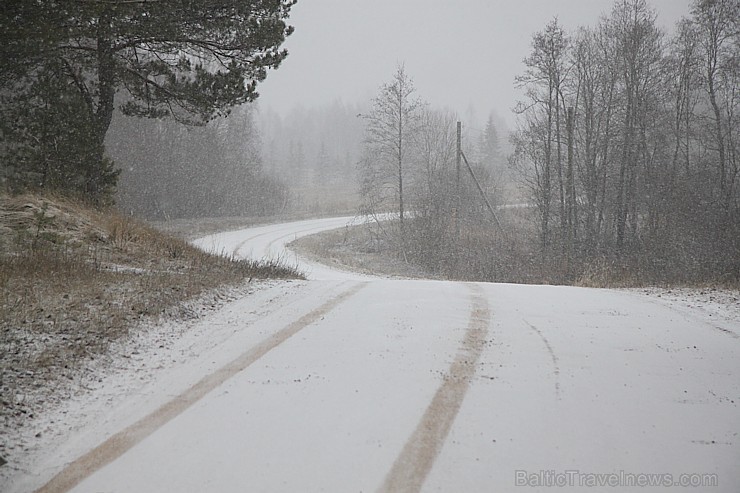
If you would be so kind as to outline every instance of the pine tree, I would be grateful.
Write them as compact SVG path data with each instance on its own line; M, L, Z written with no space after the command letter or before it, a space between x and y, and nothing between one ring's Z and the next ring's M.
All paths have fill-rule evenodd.
M499 134L494 121L493 115L489 115L484 133L482 135L480 141L480 154L484 165L495 170L501 166L502 159Z
M110 124L117 99L124 114L152 118L172 117L185 123L202 124L216 116L228 114L232 106L255 100L257 84L265 79L268 69L278 67L288 53L279 47L294 29L284 23L297 0L232 0L84 1L50 0L41 2L11 2L0 11L0 93L3 119L17 111L20 99L43 109L48 101L38 93L40 81L52 70L66 98L76 100L89 148L90 160L100 178L105 176L104 140ZM39 137L32 125L15 132L3 131L3 138L16 137L16 143L2 150L7 154L12 147L36 147L33 141ZM93 198L104 194L103 185L92 173L85 190ZM56 129L74 122L64 117Z

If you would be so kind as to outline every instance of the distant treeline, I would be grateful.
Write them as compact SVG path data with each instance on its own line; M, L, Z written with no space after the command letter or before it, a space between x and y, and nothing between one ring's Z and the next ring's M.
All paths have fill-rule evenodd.
M336 101L331 103L312 107L296 107L283 116L269 110L263 111L259 117L263 147L264 170L281 180L291 191L291 208L298 211L312 213L353 212L358 205L356 165L361 147L363 127L362 122L357 116L363 109L359 106Z
M120 210L141 217L160 220L186 218L277 214L285 210L290 200L289 191L283 183L264 172L261 151L262 144L255 119L255 106L243 105L234 109L228 118L218 118L204 126L188 127L171 120L145 120L117 115L112 124L106 143L108 151L121 170L116 203Z

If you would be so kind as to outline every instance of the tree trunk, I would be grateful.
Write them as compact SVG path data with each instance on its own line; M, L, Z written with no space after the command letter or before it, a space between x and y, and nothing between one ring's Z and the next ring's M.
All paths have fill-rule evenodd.
M113 117L115 90L115 64L110 33L110 26L112 14L110 10L106 10L100 17L98 28L97 49L98 71L98 91L97 105L94 116L94 128L95 148L93 152L94 163L91 163L90 170L87 179L86 190L92 200L97 202L101 197L103 190L101 183L105 168L105 138Z
M634 138L634 122L635 106L634 83L636 77L634 73L627 75L628 79L626 90L626 108L623 144L619 175L617 202L616 233L616 243L617 255L621 256L624 248L626 227L632 199L631 193L632 183L632 162L634 158L633 144Z
M541 219L543 256L548 251L550 244L549 224L551 204L551 171L552 149L552 82L550 82L549 95L549 99L547 111L548 122L547 123L547 136L545 144L545 160L543 172L542 189L542 208Z
M722 124L721 110L717 101L714 77L714 71L710 70L708 74L708 85L710 101L714 115L715 122L715 137L717 142L718 154L719 176L719 187L724 202L724 197L727 196L726 191L726 185L727 179L726 174L726 166L725 145ZM724 207L728 204L723 203Z
M576 235L576 208L575 191L574 168L574 112L573 108L567 108L567 119L566 123L567 133L567 159L566 182L566 204L568 235L567 233L568 247L568 254L572 256L574 243Z
M398 133L398 142L397 146L398 152L398 172L399 194L399 214L402 234L403 236L404 220L404 203L403 180L403 103L402 98L399 98L399 110Z

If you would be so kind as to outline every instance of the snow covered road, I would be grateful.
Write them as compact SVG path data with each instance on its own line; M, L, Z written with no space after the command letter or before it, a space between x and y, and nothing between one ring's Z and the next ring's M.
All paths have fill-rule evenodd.
M202 341L186 335L192 355L185 364L164 368L160 375L110 409L101 410L95 423L79 431L16 488L24 492L48 482L40 491L110 492L295 492L402 491L459 492L563 491L740 491L740 326L699 311L673 309L659 300L628 292L563 287L480 284L372 278L310 263L284 250L284 244L302 235L343 226L349 217L269 226L211 236L197 241L200 246L238 255L279 256L303 267L310 274L307 283L273 284L198 321ZM697 487L678 488L686 480Z
M262 226L243 230L215 234L196 240L195 244L205 250L245 258L267 259L280 260L290 265L296 265L312 280L358 280L369 279L368 276L344 271L311 261L298 255L285 246L299 238L320 232L360 224L363 220L353 217L340 217L300 221L291 223Z

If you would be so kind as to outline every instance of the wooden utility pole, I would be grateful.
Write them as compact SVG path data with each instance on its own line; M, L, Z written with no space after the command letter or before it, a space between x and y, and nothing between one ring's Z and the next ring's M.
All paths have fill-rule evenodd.
M456 203L454 216L456 237L459 241L460 231L459 221L461 205L461 171L462 149L461 145L462 133L462 125L459 120L457 123L457 142L456 165Z
M456 166L456 177L457 181L456 190L458 205L459 206L461 195L461 157L462 151L461 144L461 140L462 132L461 134L462 125L459 120L457 123L457 143Z

